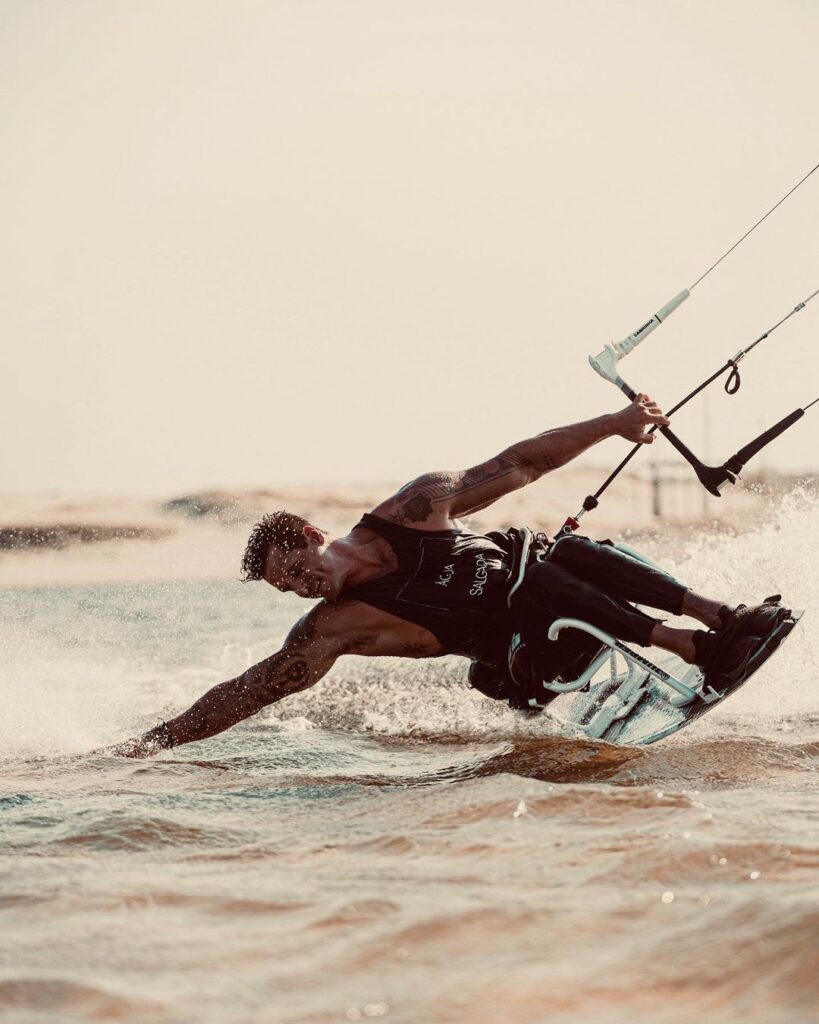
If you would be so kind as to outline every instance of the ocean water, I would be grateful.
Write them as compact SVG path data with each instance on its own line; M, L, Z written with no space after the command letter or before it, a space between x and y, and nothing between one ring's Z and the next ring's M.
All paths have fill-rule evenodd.
M758 600L775 590L809 612L780 655L723 707L668 741L638 751L579 740L549 717L528 722L464 686L465 662L343 659L323 682L219 737L140 762L87 753L145 728L276 649L302 604L265 586L225 582L22 588L0 590L0 1020L25 1024L79 1021L318 1024L380 1018L401 1024L704 1021L814 1022L819 1020L819 613L819 512L795 493L751 534L698 538L683 547L651 549L693 586L731 601Z

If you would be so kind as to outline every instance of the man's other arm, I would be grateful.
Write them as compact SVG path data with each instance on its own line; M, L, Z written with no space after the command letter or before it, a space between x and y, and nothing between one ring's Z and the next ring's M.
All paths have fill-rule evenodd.
M362 652L371 638L352 636L333 628L332 611L327 605L321 604L311 609L291 630L282 648L276 653L234 678L221 683L209 690L185 712L142 735L106 750L119 756L136 757L148 756L161 750L204 739L219 733L289 695L311 687L327 673L341 654Z
M566 464L603 439L618 435L637 443L651 443L654 439L648 427L666 425L670 422L647 395L639 395L635 401L619 412L551 430L512 445L490 460L463 471L427 473L406 485L396 494L373 510L375 514L402 525L423 529L450 529L452 519L475 512L491 504L499 498L536 480L546 473Z

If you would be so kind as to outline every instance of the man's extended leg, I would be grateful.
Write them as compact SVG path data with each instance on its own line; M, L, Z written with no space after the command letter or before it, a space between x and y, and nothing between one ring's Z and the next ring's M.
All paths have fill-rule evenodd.
M669 574L628 554L607 541L597 542L585 537L575 535L557 540L550 552L548 560L567 569L574 575L614 597L659 609L675 615L687 615L714 630L724 630L730 626L737 635L764 635L789 613L778 604L778 597L752 607L741 605L735 609L722 602L704 596L686 588ZM650 642L685 656L677 647L667 647L668 638L661 632Z
M525 634L542 636L545 651L552 651L554 642L546 640L546 632L550 623L559 618L566 617L581 619L624 641L650 647L652 633L659 621L634 607L630 603L595 584L580 577L555 559L550 558L530 566L525 575L523 585L513 598L512 609ZM681 585L674 583L679 592L674 598L677 609L681 608L684 589Z
M690 591L669 574L618 549L610 542L597 542L583 536L574 535L558 539L550 549L547 561L568 570L572 575L610 596L621 600L645 605L677 615L683 614L686 594ZM718 613L719 603L695 601L692 610L710 617Z
M785 611L778 604L766 604L739 614L718 602L692 592L669 575L605 544L598 544L585 538L571 537L556 543L547 559L532 566L526 573L524 584L514 598L513 609L527 642L529 664L537 679L557 679L569 666L561 642L576 631L568 631L554 642L547 640L548 625L558 617L580 618L626 642L659 647L679 655L684 661L700 665L710 675L729 675L740 672L758 641L754 638L770 629ZM687 614L710 626L720 626L718 633L672 628L632 606L632 599L677 615Z

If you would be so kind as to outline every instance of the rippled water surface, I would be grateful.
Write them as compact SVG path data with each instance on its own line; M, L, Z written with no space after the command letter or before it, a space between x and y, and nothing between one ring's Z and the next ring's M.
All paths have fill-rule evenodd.
M242 1022L328 1022L379 1018L400 1022L722 1021L806 1022L819 1020L819 697L816 690L817 517L812 512L802 530L775 523L751 537L707 540L675 559L684 579L733 600L758 599L778 588L809 613L784 650L740 695L677 737L642 751L572 739L553 721L526 722L465 688L458 660L413 663L344 659L324 682L220 737L142 762L86 755L86 751L144 728L275 649L297 611L296 599L231 582L0 591L3 714L0 726L0 1018L11 1021Z

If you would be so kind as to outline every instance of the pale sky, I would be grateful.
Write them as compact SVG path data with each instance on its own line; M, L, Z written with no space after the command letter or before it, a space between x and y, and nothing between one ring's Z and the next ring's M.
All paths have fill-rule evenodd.
M814 0L290 0L0 0L0 326L3 344L0 490L174 494L209 486L271 486L295 480L402 479L426 470L466 466L543 429L618 408L622 398L588 368L587 356L630 332L702 272L819 159L819 4ZM819 286L819 171L622 364L623 377L667 406ZM720 462L759 431L819 394L819 297L745 361L739 396L710 391L710 455ZM819 469L819 406L765 455L770 466ZM703 403L695 403L674 424L693 448L704 448ZM610 440L585 458L602 465L621 456L626 443Z

